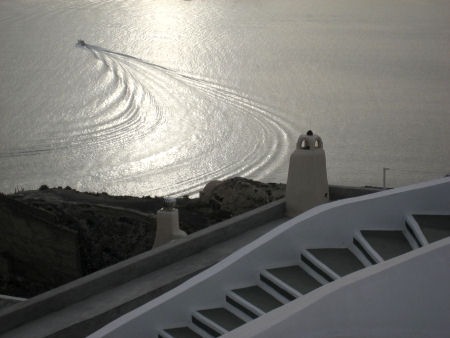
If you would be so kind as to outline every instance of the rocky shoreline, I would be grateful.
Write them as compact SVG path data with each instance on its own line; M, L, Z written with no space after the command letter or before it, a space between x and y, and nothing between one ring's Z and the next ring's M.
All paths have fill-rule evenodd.
M189 234L202 229L208 226L284 197L285 191L285 184L277 183L264 183L240 177L237 177L222 181L214 181L207 185L204 191L213 183L213 188L206 194L200 192L200 197L192 198L187 196L176 198L176 204L180 214L180 227ZM83 211L85 207L96 208L96 215L102 215L106 209L115 210L119 213L125 210L139 215L152 217L157 211L164 206L164 198L147 196L142 197L128 196L116 196L105 193L80 192L69 187L48 188L45 184L37 190L25 191L9 195L9 197L26 204L57 215L63 221L64 225L73 228L76 222L75 218L94 223Z

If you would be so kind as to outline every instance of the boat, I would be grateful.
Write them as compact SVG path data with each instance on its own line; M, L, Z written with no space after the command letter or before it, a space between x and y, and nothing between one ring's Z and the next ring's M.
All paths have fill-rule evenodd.
M85 47L86 45L85 41L80 39L77 41L77 42L76 46L81 47Z
M111 322L89 336L89 338L144 337L164 338L249 337L399 337L447 337L450 330L450 291L450 188L450 177L320 205L292 218L218 263L175 288Z

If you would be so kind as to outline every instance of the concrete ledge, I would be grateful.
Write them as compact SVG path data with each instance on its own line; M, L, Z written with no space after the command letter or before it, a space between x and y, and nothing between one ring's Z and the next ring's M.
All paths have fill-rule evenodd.
M4 295L0 294L0 309L6 307L11 306L11 305L25 301L26 301L26 298L12 297L13 296Z
M120 316L125 314L155 298L177 286L202 271L204 269L200 269L189 273L179 278L172 279L170 283L162 280L160 285L156 285L152 283L153 287L148 291L136 296L132 299L126 301L117 306L111 306L108 308L100 307L97 312L86 318L84 317L72 322L72 324L68 326L62 325L63 326L47 337L56 338L74 338L88 335L103 326L114 320Z
M122 284L173 263L181 259L192 255L223 241L234 237L268 222L284 217L285 209L285 200L281 199L214 225L173 243L169 243L158 248L141 254L119 263L34 297L22 303L16 304L0 310L0 334L26 323L32 321L99 293L103 292L108 289Z
M330 197L330 201L333 201L348 198L356 197L385 190L384 188L372 187L354 187L335 185L330 185L329 187Z
M164 269L160 269L145 276L95 295L77 303L68 306L60 310L19 326L0 335L1 338L21 338L25 337L44 338L73 338L84 337L122 315L168 291L203 270L197 270L188 262L187 267L176 263Z

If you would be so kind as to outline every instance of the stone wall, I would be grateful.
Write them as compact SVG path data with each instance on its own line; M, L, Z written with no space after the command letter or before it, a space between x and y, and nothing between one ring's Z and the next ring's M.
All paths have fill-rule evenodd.
M8 282L12 284L23 285L27 283L31 293L38 292L42 289L46 289L51 285L56 286L82 276L78 239L78 233L74 230L55 225L54 217L42 210L36 209L0 194L0 253L3 262L2 283ZM16 279L8 281L4 279Z

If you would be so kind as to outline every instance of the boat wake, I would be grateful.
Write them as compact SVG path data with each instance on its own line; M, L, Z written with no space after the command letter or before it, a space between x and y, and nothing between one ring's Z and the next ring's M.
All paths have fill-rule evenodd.
M148 151L146 156L135 163L135 168L143 168L142 172L132 170L129 175L132 179L149 174L147 167L151 166L151 176L165 176L170 171L176 179L171 181L163 180L167 185L150 189L150 193L158 193L161 189L177 195L199 190L208 180L225 178L239 175L260 179L283 164L289 153L289 138L295 133L288 122L280 118L267 106L233 89L215 82L211 80L165 67L134 56L106 49L102 47L89 44L84 45L100 60L113 69L120 67L127 75L127 80L134 80L133 87L145 88L148 95L152 95L160 106L171 107L169 112L166 108L162 122L167 126L158 125L154 132L165 140L164 147L156 152ZM158 130L174 124L176 128L170 129L181 137L174 138ZM189 138L189 144L184 145L189 148L189 154L182 150L183 135ZM192 163L200 163L200 169L192 168ZM184 172L189 173L185 175L177 174ZM209 129L216 129L215 134ZM121 172L127 171L123 167Z
M79 40L74 46L88 50L97 60L98 82L104 93L99 100L98 93L85 97L81 109L83 118L66 123L60 134L54 133L49 137L24 148L9 149L5 152L0 152L0 158L41 155L45 153L69 152L98 154L96 160L104 163L96 167L96 178L119 185L126 185L128 191L134 192L130 185L140 185L134 194L169 195L190 194L201 189L208 180L223 179L234 176L245 176L260 180L284 164L289 152L289 140L295 133L288 122L283 120L267 106L238 91L208 79L173 69L124 53L114 51Z

